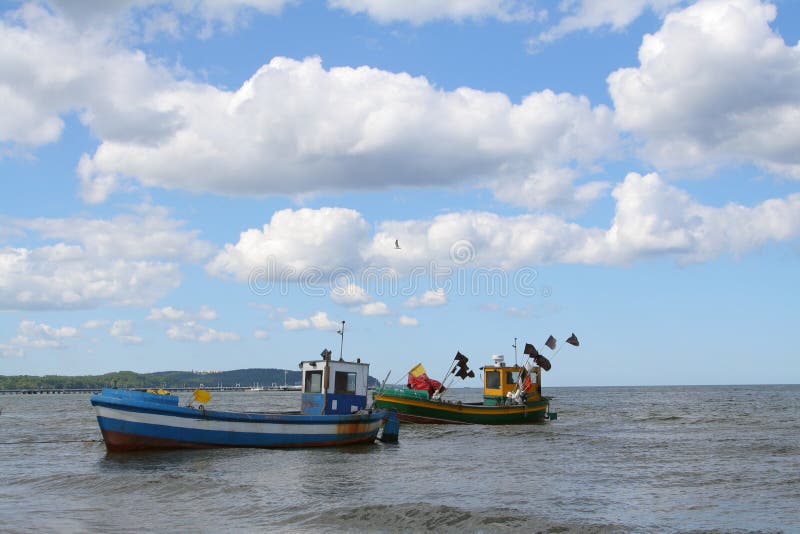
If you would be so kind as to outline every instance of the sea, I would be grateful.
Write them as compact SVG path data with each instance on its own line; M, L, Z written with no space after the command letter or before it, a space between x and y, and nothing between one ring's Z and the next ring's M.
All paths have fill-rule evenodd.
M800 532L800 385L770 386L695 386L544 388L558 419L543 424L519 426L402 425L399 443L296 450L222 449L107 454L87 395L0 395L0 532L429 532ZM298 392L214 392L209 407L254 411L299 408ZM473 401L482 397L479 389L449 390L452 400Z

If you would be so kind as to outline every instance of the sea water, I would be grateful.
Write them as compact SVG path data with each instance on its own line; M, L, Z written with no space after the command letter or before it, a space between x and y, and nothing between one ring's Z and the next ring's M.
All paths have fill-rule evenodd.
M0 395L0 532L97 532L342 531L575 532L800 531L800 386L761 386L545 388L559 419L540 425L510 426L402 425L399 443L320 449L283 450L225 449L107 454L87 395ZM297 409L300 400L297 392L215 393L210 405L220 409L247 410ZM448 392L452 400L479 400L481 391L465 389Z

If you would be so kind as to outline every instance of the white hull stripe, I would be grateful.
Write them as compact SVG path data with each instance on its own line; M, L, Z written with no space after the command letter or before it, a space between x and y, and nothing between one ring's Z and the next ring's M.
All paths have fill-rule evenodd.
M289 423L251 422L221 421L199 417L195 419L158 414L126 411L99 405L95 406L98 417L133 423L209 431L233 432L237 433L291 435L301 434L316 435L337 434L340 422L332 422L328 424L308 424L296 425ZM368 432L378 429L382 422L380 418L371 422L345 424L341 425L349 428L347 433L357 433Z

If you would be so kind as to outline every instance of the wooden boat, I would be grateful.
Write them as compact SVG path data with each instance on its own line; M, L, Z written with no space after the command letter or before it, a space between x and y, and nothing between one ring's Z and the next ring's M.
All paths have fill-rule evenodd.
M197 390L193 401L182 407L177 396L152 392L106 389L90 398L108 451L114 452L138 450L225 447L249 447L272 448L335 446L350 444L374 442L375 438L390 442L397 441L399 423L394 415L384 410L377 410L367 407L367 387L369 364L359 362L331 361L330 351L325 350L321 360L300 362L303 379L300 411L279 413L261 412L237 412L210 410L205 406L210 398L209 392ZM195 407L195 401L203 402Z
M410 371L407 387L381 387L373 392L374 407L396 412L399 419L404 422L436 424L476 424L499 425L539 423L556 419L557 414L549 411L550 398L541 395L541 371L550 369L550 362L530 344L526 344L525 354L531 357L524 365L506 366L502 355L493 356L493 363L483 367L483 402L448 401L441 394L447 389L439 382L428 378L420 364ZM458 352L454 360L457 364L446 374L444 382L450 377L474 377L474 372L468 370L467 363L468 358ZM551 335L545 344L552 350L555 346L555 339ZM579 345L574 333L566 342L572 345Z

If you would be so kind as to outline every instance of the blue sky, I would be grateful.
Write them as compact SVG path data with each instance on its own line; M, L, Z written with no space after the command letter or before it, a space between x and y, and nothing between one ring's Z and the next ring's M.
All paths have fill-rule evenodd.
M792 335L800 313L797 285L800 220L800 4L781 0L459 1L299 0L53 1L0 3L0 374L83 374L125 370L289 368L329 347L338 355L340 322L346 320L345 357L371 361L373 375L400 377L419 361L436 377L459 349L478 367L500 352L513 361L513 339L540 345L552 333L561 341L575 331L582 343L555 354L545 385L798 383L800 370Z

